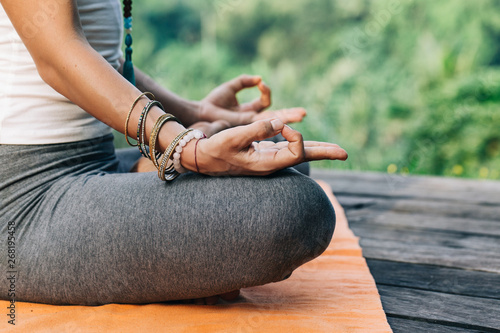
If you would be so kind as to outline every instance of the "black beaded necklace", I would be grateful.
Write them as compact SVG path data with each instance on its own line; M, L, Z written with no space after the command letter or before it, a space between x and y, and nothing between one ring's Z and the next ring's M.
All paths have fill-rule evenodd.
M135 78L134 69L132 61L132 38L131 34L132 28L132 0L123 0L123 13L125 33L126 33L125 40L125 46L126 44L125 53L125 61L123 67L123 76L130 82L135 86Z

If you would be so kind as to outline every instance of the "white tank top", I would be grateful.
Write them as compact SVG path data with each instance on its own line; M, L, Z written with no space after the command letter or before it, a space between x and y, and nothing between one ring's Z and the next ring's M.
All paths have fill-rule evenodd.
M0 4L0 144L43 144L69 142L84 140L93 138L111 133L111 129L60 94L43 81L39 75L34 62L8 18L2 6ZM121 56L122 25L121 8L120 0L77 0L78 9L82 26L86 37L92 47L104 57L116 70L119 66L119 60ZM36 24L28 28L37 29Z

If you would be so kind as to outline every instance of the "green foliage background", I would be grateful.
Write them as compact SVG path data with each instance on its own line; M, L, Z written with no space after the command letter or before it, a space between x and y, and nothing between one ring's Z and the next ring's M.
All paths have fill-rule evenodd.
M315 166L347 169L386 171L393 173L428 174L500 179L500 52L500 2L493 0L458 1L408 0L272 0L201 0L183 1L144 0L134 3L134 63L174 92L191 99L201 99L215 86L242 73L260 74L273 90L273 108L304 106L309 112L303 123L294 125L307 139L337 142L349 152L349 160L345 162L316 162ZM241 94L243 100L254 99L258 91L248 91Z

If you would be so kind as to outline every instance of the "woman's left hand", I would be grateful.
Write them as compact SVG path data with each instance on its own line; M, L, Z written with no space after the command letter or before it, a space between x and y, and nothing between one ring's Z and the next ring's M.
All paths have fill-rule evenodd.
M217 120L213 122L201 121L197 122L191 125L190 128L196 129L201 131L202 132L209 138L213 135L220 132L221 131L231 127L230 123L224 120Z
M284 109L271 111L263 111L271 105L271 92L268 86L262 81L261 77L257 76L242 75L219 86L213 90L200 102L199 113L199 120L205 122L213 122L220 120L227 121L231 127L249 124L259 120L273 118L279 118L284 124L289 123L300 122L306 114L305 109L299 107L297 108ZM256 87L260 90L261 96L253 101L242 104L239 103L236 96L238 92L244 89Z

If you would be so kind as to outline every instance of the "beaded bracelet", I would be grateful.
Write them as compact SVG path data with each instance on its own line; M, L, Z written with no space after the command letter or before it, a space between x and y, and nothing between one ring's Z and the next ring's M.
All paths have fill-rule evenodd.
M180 140L175 149L175 153L173 155L173 165L175 169L178 173L185 173L189 170L187 170L183 167L182 166L180 160L181 156L180 155L182 152L184 147L193 139L198 139L198 140L204 137L206 137L205 134L198 130L193 130L192 132L188 133L185 137Z
M198 143L199 143L201 139L205 139L208 137L204 134L203 138L197 140L195 146L195 150L194 154L195 160L195 164L197 172L198 173L200 173L200 169L199 168L197 158L197 149Z
M167 122L172 120L176 121L179 123L181 122L174 116L170 114L166 113L159 117L156 121L154 125L150 136L149 145L149 151L151 158L151 160L157 169L159 167L158 160L158 159L161 154L156 153L156 141L160 130L163 125Z
M144 108L139 118L138 126L137 131L137 139L139 144L138 146L141 153L145 158L152 159L147 151L147 147L145 143L145 138L146 118L148 113L153 106L157 106L164 111L164 109L161 103L155 100L148 102ZM160 156L155 156L156 159Z
M171 143L164 153L162 163L159 169L159 173L160 179L170 181L176 178L180 174L174 169L173 163L167 168L167 164L171 159L176 147L181 139L187 135L193 129L187 129L180 133Z
M126 118L125 125L124 133L127 144L134 147L139 145L139 143L135 144L130 143L129 139L128 138L128 126L130 118L134 108L138 102L142 97L149 96L153 99L155 99L155 96L150 92L145 92L141 94L134 100L134 101L130 109Z
M174 169L173 165L170 165L167 169L166 166L172 155L176 145L181 138L186 134L188 130L185 130L183 131L177 135L164 152L162 156L161 163L160 161L158 169L159 173L159 177L162 178L160 175L160 172L170 172L174 170Z
M185 137L189 133L194 129L186 129L179 134L170 144L168 148L165 151L163 155L162 160L158 169L158 175L160 179L164 181L167 180L172 180L176 178L179 174L175 169L173 165L166 168L167 163L171 158L177 145L178 145L179 141Z

